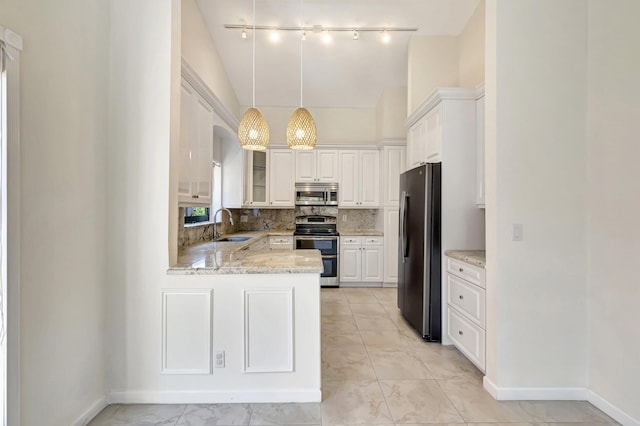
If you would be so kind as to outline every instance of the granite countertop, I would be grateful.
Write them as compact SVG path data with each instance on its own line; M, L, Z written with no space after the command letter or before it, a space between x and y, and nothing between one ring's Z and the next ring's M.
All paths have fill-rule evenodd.
M382 231L380 231L373 229L359 229L355 230L351 229L340 229L339 232L341 236L382 236L384 235Z
M483 250L445 250L445 255L455 259L460 260L478 267L485 268L486 262L486 252Z
M211 241L187 247L179 251L177 263L168 269L169 274L178 275L251 274L282 273L320 273L324 271L321 256L319 250L271 250L267 248L260 250L251 250L251 245L272 235L292 235L293 231L253 231L224 235L238 237L247 236L248 240L240 242L233 242Z

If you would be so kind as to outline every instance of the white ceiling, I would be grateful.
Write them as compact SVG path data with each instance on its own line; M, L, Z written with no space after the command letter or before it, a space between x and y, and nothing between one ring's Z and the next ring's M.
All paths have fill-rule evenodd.
M385 87L407 86L407 44L412 33L391 33L392 43L382 44L379 33L362 33L359 40L353 41L351 32L333 33L333 42L326 46L317 34L309 34L303 45L303 104L308 107L374 107ZM457 35L461 32L480 0L304 0L304 20L301 19L300 0L256 0L256 25L298 26L303 22L305 26L321 25L327 27L418 27L420 35ZM242 40L240 30L224 29L225 24L252 25L252 0L196 0L199 6L241 106L252 104L251 80L252 36ZM300 103L300 35L296 32L282 32L280 43L270 42L268 31L256 31L256 106L294 107Z

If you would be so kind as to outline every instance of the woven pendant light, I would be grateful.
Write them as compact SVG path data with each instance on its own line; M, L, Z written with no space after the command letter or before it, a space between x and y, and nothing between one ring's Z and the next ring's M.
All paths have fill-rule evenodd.
M315 123L311 114L307 109L302 106L303 81L302 80L302 55L303 51L302 49L304 34L300 41L300 107L294 111L289 121L287 128L287 143L290 149L301 150L309 150L314 149L317 139L317 135ZM303 0L301 0L301 15L302 17ZM305 26L301 25L302 29Z
M253 39L252 62L253 66L252 71L253 96L252 107L245 112L239 124L238 131L238 136L240 145L243 149L250 150L266 150L269 143L269 130L268 125L263 115L255 106L255 15L255 0L253 0Z

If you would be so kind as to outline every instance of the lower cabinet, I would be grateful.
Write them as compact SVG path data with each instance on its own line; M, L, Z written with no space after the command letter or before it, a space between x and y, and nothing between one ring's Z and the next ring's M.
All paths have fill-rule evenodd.
M271 250L294 250L293 236L269 236L269 246Z
M384 239L380 236L340 236L340 283L352 283L383 283L384 248L383 245Z
M384 233L385 237L384 242L384 286L397 286L398 278L398 259L399 213L399 208L393 207L384 209Z
M447 324L447 334L457 348L484 373L486 366L485 352L486 330L486 323L485 316L486 306L485 283L485 273L484 269L459 260L447 257L446 262L447 269L446 276L447 302L446 310Z

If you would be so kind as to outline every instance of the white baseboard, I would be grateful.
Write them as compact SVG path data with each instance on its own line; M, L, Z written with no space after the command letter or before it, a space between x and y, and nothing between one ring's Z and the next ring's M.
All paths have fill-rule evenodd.
M166 404L196 404L219 403L270 403L293 402L321 402L321 390L301 390L291 389L283 391L257 391L253 392L239 391L119 391L111 392L110 397L110 403L123 403L130 404L143 403Z
M72 426L85 426L95 417L108 405L108 401L106 397L102 397L94 402L85 412L72 423Z
M483 377L483 386L495 400L587 400L587 388L509 388L499 387L489 380L487 376Z
M381 288L383 284L382 282L340 282L339 285L340 288Z
M397 288L397 282L383 282L383 287L386 288Z
M511 388L497 387L486 375L483 379L483 386L492 397L497 400L570 400L587 401L624 426L640 426L640 421L629 415L596 393L586 388Z
M598 394L590 390L587 390L587 400L596 407L624 426L640 426L640 420L634 418L615 406Z

